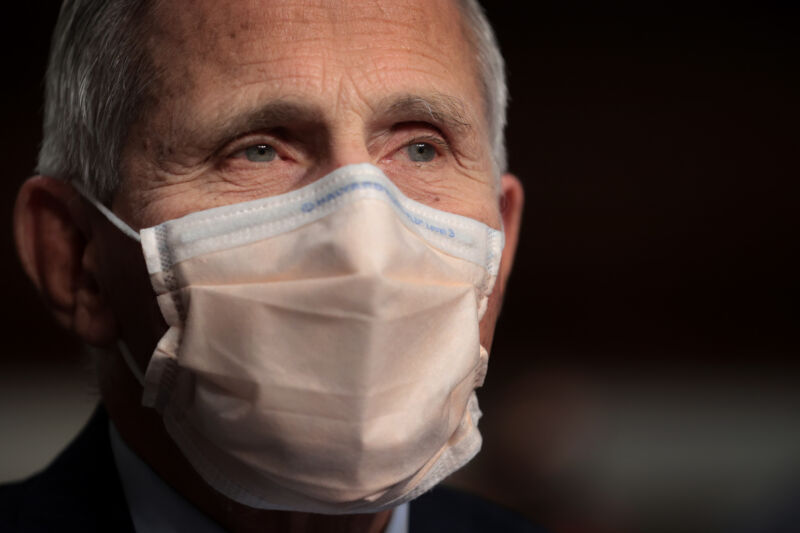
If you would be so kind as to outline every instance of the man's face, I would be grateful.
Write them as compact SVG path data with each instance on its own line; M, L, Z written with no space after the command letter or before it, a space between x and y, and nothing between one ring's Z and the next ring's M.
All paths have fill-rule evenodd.
M393 0L359 0L288 2L268 1L202 0L190 3L178 1L163 2L151 14L148 47L159 75L150 90L153 96L128 139L122 162L122 183L112 205L115 211L134 228L148 227L199 210L280 194L302 187L345 164L367 162L378 165L407 196L433 207L477 219L495 228L501 227L497 182L493 175L483 100L472 47L468 43L456 3L448 0L419 0L399 3ZM490 346L500 298L496 290L481 329L482 344Z
M147 88L150 97L126 140L121 162L121 184L112 201L112 209L133 228L141 229L200 210L286 193L302 187L346 164L369 162L379 167L406 195L432 207L476 219L496 229L505 224L507 242L497 281L481 324L481 345L490 347L505 278L510 271L522 207L522 188L512 175L503 176L501 184L505 209L500 209L500 192L492 168L481 85L455 0L329 0L282 2L268 0L173 0L156 3L143 26L147 49L158 73ZM105 219L67 183L54 177L36 176L22 186L15 209L15 234L21 262L61 323L90 345L109 346L121 338L144 369L166 327L153 293L140 248ZM170 439L157 412L140 406L142 390L121 358L110 352L97 359L103 401L124 439L159 473L191 501L224 524L247 523L251 516L207 488Z
M151 16L155 26L148 46L160 76L152 91L157 95L130 137L123 159L124 182L113 206L135 227L147 227L198 210L280 194L301 187L348 163L370 162L380 167L408 196L442 210L460 213L499 228L495 183L492 175L482 99L475 67L455 3L447 0L401 2L364 0L302 2L203 0L188 6L178 1L164 2Z

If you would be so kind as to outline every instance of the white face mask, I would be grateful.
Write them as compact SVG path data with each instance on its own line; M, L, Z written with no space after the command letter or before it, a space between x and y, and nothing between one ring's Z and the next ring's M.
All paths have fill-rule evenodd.
M158 409L169 433L196 470L212 487L235 501L256 508L328 513L369 513L392 507L418 496L469 461L482 445L477 423L480 413L474 391L484 380L488 355L479 342L479 324L495 281L503 245L503 233L466 217L434 209L409 199L374 165L363 164L346 166L304 188L278 196L206 210L142 230L138 235L99 203L100 210L125 233L141 241L152 284L169 329L160 340L143 377L143 404Z

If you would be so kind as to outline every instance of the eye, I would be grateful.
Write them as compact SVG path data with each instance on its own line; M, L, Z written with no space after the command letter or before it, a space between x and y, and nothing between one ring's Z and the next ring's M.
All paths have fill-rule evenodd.
M409 159L414 162L430 162L436 157L437 153L435 148L432 144L424 142L418 142L408 145L406 148Z
M275 150L272 146L265 144L259 144L247 147L244 151L244 155L250 162L269 162L275 159L276 155L277 155Z

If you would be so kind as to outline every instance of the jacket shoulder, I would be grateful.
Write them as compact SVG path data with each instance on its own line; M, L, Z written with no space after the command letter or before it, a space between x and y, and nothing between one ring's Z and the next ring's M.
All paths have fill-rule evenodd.
M502 532L515 533L547 533L544 529L535 526L520 514L474 495L451 488L439 486L411 502L410 508L409 533L457 532L464 533Z
M15 531L18 529L19 515L19 511L25 499L25 495L27 488L26 482L17 482L4 485L0 485L0 531Z
M59 456L43 471L24 481L0 486L0 531L33 533L56 531L71 531L94 532L107 531L134 532L110 447L107 416L103 407L99 407L81 432Z

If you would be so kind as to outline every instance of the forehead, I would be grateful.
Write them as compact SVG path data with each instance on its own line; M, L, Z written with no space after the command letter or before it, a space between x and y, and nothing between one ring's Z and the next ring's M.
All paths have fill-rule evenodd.
M367 107L390 93L433 93L457 96L470 107L483 108L476 65L455 0L318 0L314 1L270 0L171 0L161 2L151 14L152 29L148 44L159 75L159 99L170 99L170 105L192 105L223 112L236 100L264 97L304 97L350 101L359 100Z

